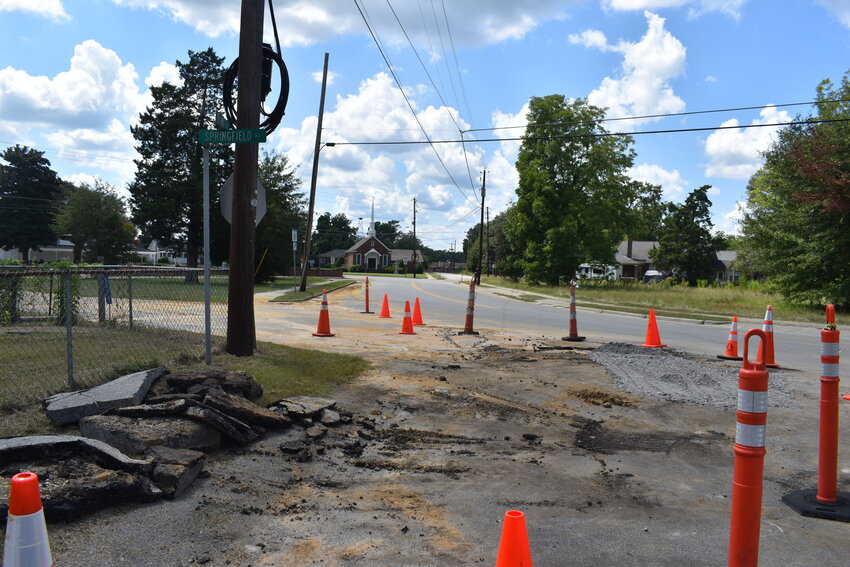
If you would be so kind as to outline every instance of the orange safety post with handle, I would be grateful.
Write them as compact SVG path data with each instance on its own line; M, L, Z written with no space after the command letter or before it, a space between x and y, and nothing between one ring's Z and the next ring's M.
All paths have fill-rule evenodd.
M739 374L736 435L734 446L734 466L728 562L728 567L758 567L760 523L762 500L767 410L768 372L764 363L760 361L750 362L748 355L749 338L758 336L762 342L766 340L765 333L757 329L751 329L744 335L743 364Z

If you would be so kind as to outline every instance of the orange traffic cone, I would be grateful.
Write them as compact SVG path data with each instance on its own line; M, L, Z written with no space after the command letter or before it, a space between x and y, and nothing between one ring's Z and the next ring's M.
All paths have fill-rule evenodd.
M737 316L733 316L727 343L726 349L723 355L717 355L717 358L731 360L743 360L738 354L738 343L737 320Z
M15 474L11 481L8 518L6 528L3 566L52 567L53 563L44 516L37 474L30 472Z
M384 294L383 302L381 312L378 318L391 318L389 307L388 298L387 294Z
M412 325L425 325L423 321L420 306L420 302L418 297L416 297L414 307L412 319Z
M524 516L520 511L511 510L506 512L503 525L495 567L532 567L532 562Z
M649 319L645 341L645 343L639 346L653 348L658 348L668 346L665 344L661 344L659 333L657 326L654 309L650 309L649 315Z
M327 297L327 290L323 290L323 296L317 331L312 335L315 336L324 337L335 336L331 331L330 327Z
M762 330L766 336L766 340L760 342L756 358L756 362L764 362L767 367L776 368L780 366L775 362L774 351L773 311L772 305L768 305L766 311Z
M405 306L404 317L403 321L402 330L399 334L416 334L413 329L413 325L411 316L410 305L409 301L405 301Z

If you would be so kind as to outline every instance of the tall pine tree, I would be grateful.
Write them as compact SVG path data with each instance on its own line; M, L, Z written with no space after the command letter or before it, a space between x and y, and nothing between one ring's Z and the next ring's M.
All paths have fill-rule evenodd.
M135 161L137 169L134 180L130 184L132 219L143 233L159 241L161 245L185 250L189 268L197 266L203 238L203 174L202 149L198 141L198 130L211 128L216 112L222 112L222 90L223 60L210 48L202 52L188 52L189 62L176 62L182 84L174 85L167 83L151 88L153 102L140 117L139 125L131 128L141 158ZM210 144L211 232L221 232L220 224L227 222L212 211L218 211L218 187L223 185L231 169L233 153L229 144ZM212 256L218 258L227 257L222 251L213 251Z
M61 182L42 152L25 146L16 145L6 149L0 156L6 163L0 163L0 245L6 250L17 248L25 261L29 261L29 249L38 250L41 246L55 243L57 237L51 226L58 201L61 196Z

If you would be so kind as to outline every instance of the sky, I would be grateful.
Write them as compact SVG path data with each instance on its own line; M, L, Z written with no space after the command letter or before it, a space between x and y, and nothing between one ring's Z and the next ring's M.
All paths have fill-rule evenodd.
M559 94L607 108L607 118L656 117L605 122L608 131L633 133L637 153L631 177L662 186L664 199L680 203L693 189L708 184L715 229L735 234L748 180L758 167L778 128L751 126L783 122L811 113L811 102L822 79L840 82L850 64L850 0L356 0L273 0L273 6L291 86L285 117L261 149L286 155L309 190L325 52L330 56L322 141L336 144L321 148L315 212L345 213L363 233L368 228L373 200L376 221L400 220L402 231L411 229L416 199L416 230L425 245L437 249L461 248L466 231L478 221L482 172L486 170L486 204L491 218L510 206L518 181L515 165L529 97ZM134 141L129 129L151 101L149 87L178 80L175 61L188 61L188 52L211 48L229 64L238 54L239 0L0 0L0 149L19 144L41 150L60 177L78 183L105 180L123 196L134 175ZM428 140L467 140L461 143L386 145L357 143ZM267 3L264 36L275 43ZM684 132L640 133L691 129Z

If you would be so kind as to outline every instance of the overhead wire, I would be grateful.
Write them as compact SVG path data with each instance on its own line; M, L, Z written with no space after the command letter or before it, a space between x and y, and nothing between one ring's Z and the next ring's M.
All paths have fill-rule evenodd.
M368 28L370 34L375 42L378 49L396 83L398 88L421 130L426 139L426 143L430 142L430 138L406 93L395 71L394 67L391 63L376 32L373 27L365 9L365 5L361 7L361 2L354 0L355 5ZM469 197L461 188L453 176L442 158L436 148L432 145L431 147L435 155L445 171L449 178L465 199L471 201Z

